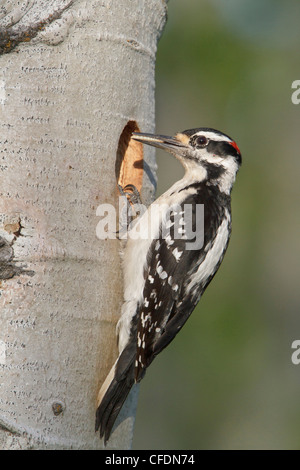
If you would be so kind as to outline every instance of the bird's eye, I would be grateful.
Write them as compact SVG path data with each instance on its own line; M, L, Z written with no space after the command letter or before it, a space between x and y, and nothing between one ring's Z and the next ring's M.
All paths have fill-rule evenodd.
M196 140L196 145L200 147L206 147L208 145L209 141L204 135L200 135L202 136L198 136Z

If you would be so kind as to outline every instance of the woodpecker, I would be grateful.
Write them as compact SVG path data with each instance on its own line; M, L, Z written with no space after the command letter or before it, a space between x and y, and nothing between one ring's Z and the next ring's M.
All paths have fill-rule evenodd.
M96 431L100 430L100 437L104 437L105 445L109 438L115 421L132 386L143 378L146 370L153 360L173 339L186 322L221 264L228 245L231 232L231 192L241 161L241 153L235 141L222 132L209 128L197 128L178 133L173 137L134 132L132 138L140 142L163 149L172 154L180 161L185 170L184 176L154 202L138 220L140 237L131 237L129 232L123 260L124 278L124 301L117 327L119 355L100 390L96 415ZM184 224L192 220L192 234L197 226L195 217L199 204L204 208L203 242L193 249L187 249L189 236ZM149 220L151 216L151 233L146 237L144 232L149 231ZM188 206L191 215L186 222L185 217Z

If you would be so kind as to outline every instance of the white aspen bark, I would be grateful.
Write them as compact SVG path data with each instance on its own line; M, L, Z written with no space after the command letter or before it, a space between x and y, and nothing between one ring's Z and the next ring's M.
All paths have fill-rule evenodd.
M162 0L100 0L82 1L8 0L1 3L0 14L0 312L0 449L101 449L103 444L94 430L96 399L97 393L117 354L115 330L122 301L122 276L118 240L101 240L95 235L98 218L95 211L100 204L110 203L117 207L115 164L119 137L128 121L136 120L141 130L151 132L154 127L154 78L156 45L165 21L167 4ZM118 426L110 439L108 447L123 449L131 446L136 399L134 392L129 397ZM155 164L153 152L145 152L146 166L143 189L144 201L149 203L154 192L153 179Z

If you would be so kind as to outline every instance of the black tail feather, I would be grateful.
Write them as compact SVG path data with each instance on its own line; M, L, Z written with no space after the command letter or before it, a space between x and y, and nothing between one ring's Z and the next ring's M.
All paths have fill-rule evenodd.
M104 437L104 443L106 444L110 436L113 426L118 415L134 383L134 361L132 360L129 367L126 367L126 373L120 373L120 369L117 364L115 375L104 396L96 412L96 420L95 429L97 432L100 428L100 437Z

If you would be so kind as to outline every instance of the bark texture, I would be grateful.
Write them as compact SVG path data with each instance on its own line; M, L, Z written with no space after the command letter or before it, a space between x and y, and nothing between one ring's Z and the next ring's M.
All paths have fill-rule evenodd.
M151 132L154 126L154 78L156 45L165 21L167 4L162 0L110 0L80 1L9 0L2 2L0 10L0 314L0 449L54 449L100 449L103 445L94 431L96 394L116 356L115 325L118 319L122 300L122 276L118 240L100 240L96 237L97 207L103 203L117 204L115 164L119 138L128 120L136 121L140 129ZM115 448L130 448L137 396L132 393L108 446ZM145 153L144 200L149 202L154 192L153 184L155 169L154 156L150 149Z

